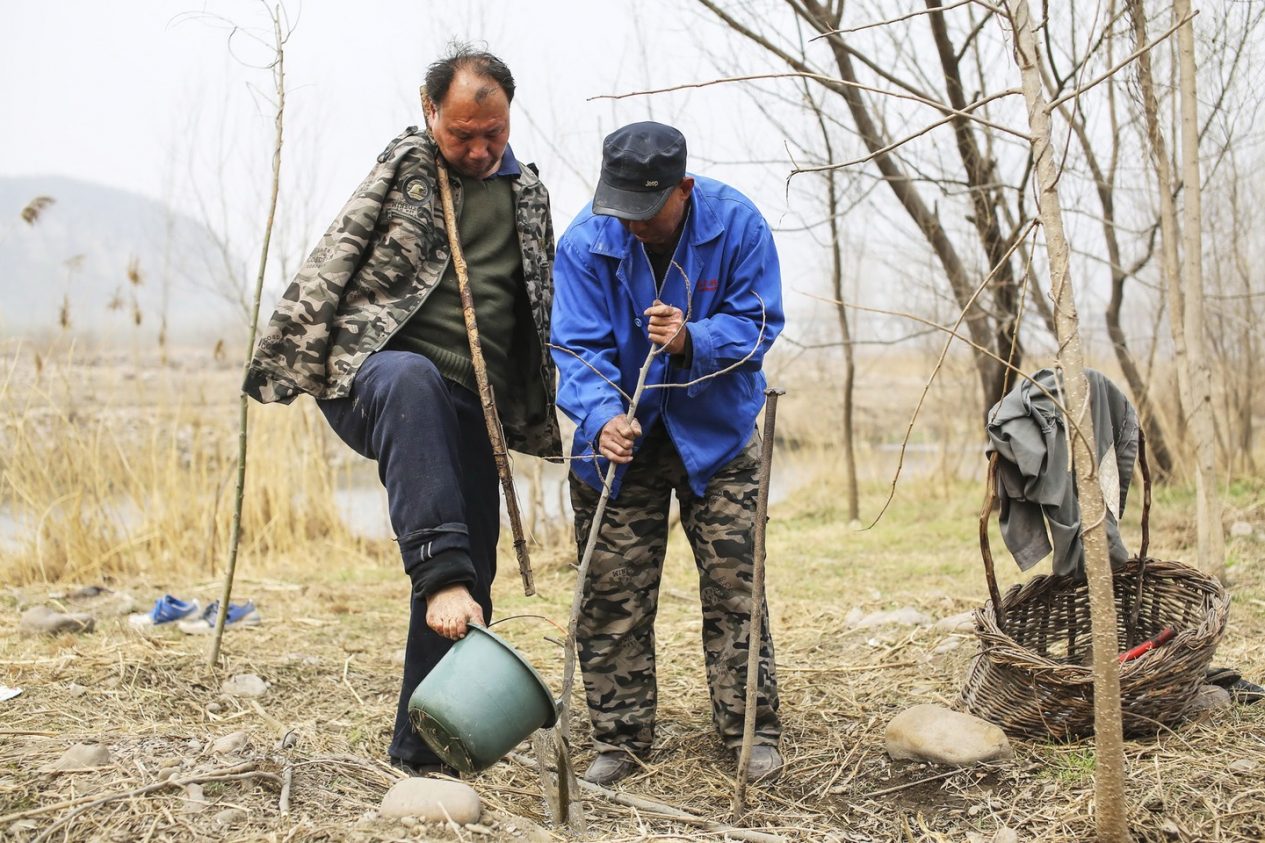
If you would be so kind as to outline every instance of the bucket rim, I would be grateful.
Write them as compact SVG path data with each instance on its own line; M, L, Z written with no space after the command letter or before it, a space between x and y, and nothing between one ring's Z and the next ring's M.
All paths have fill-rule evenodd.
M516 659L530 674L543 694L548 706L549 714L545 722L538 728L551 728L558 722L558 707L545 680L529 661L506 640L482 625L472 623L467 626L468 631L476 631L492 639Z

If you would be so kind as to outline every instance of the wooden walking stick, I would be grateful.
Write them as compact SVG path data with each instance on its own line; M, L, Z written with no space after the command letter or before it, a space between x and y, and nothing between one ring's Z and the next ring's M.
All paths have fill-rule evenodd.
M506 445L481 349L475 313L475 306L469 283L467 268L458 233L451 187L446 166L436 157L436 165L446 231L458 284L474 373L490 442L504 494L514 540L514 547L526 597L535 594L534 580L520 514Z
M745 810L745 796L747 776L754 737L759 681L760 654L762 649L765 579L765 536L772 455L774 445L777 399L785 390L768 387L765 391L766 400L764 433L762 437L754 530L752 601L749 627L743 738L737 768L732 812L736 823Z

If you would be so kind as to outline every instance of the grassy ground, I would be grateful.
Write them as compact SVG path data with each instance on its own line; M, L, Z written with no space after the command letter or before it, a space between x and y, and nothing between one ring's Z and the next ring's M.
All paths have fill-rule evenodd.
M207 601L218 598L236 447L235 367L175 358L166 364L9 350L0 388L0 678L24 693L0 704L0 839L136 840L563 839L549 824L534 770L510 759L471 781L488 808L481 825L454 831L378 819L373 813L397 774L383 763L395 705L407 617L406 584L392 543L361 538L349 532L331 498L349 454L329 436L311 403L252 411L251 458L237 599L253 598L265 618L260 628L230 631L217 669L205 668L207 641L168 630L142 637L111 611L125 592L144 605L166 592ZM1093 744L1015 741L1013 761L956 772L887 759L882 731L894 714L918 702L956 703L975 639L921 626L853 630L848 614L911 606L936 619L980 606L986 592L975 535L982 490L977 440L963 403L973 376L960 365L929 395L897 495L881 522L865 531L847 523L832 453L780 451L777 466L795 490L774 504L769 532L769 590L785 728L786 773L779 782L752 787L743 824L793 839L855 841L987 841L1009 828L1023 840L1075 841L1092 837ZM1128 812L1138 837L1149 840L1259 840L1265 838L1265 706L1236 707L1128 746ZM625 792L677 806L704 820L729 823L732 759L712 732L703 671L696 576L680 535L673 538L657 618L660 710L656 748L643 771L620 786ZM1230 540L1231 620L1215 663L1232 665L1259 681L1265 672L1265 481L1234 479L1225 523L1249 522L1257 537ZM859 436L862 442L863 517L880 511L896 457L890 450L922 388L919 364L863 366ZM523 496L544 546L536 550L538 598L522 598L511 557L504 556L496 596L498 617L537 613L565 625L572 587L565 519L548 519L558 490L527 482L541 474L520 463ZM593 797L585 804L593 840L716 838L705 828ZM779 411L779 430L794 442L822 441L835 414L831 384L789 383L790 368L773 379L792 388ZM1169 559L1191 559L1193 495L1186 487L1157 489L1152 555ZM558 688L563 662L555 628L536 618L516 618L497 626ZM17 631L22 609L39 603L98 614L96 631L33 639ZM110 764L56 775L40 770L77 742L108 745ZM270 684L258 701L224 696L221 683L239 673L255 673ZM241 730L247 743L228 757L211 752L212 741ZM201 801L185 788L161 784L166 777L204 779ZM96 583L114 591L94 598L69 597L75 585ZM577 765L587 764L587 723L577 717ZM1003 589L1020 575L998 550ZM292 775L288 814L279 807L285 771ZM1124 534L1138 537L1136 495Z
M204 669L205 641L172 631L144 637L130 632L122 619L104 620L95 633L33 640L16 634L20 607L48 599L48 585L9 590L0 614L0 662L7 666L4 682L25 692L5 704L0 737L0 833L19 839L218 839L228 833L215 819L228 806L247 811L230 832L235 839L456 839L458 833L373 818L371 812L396 775L381 763L398 686L399 654L406 625L403 579L388 547L369 553L331 545L268 561L266 578L246 568L237 594L255 599L266 619L260 628L229 633L222 670ZM786 775L777 783L750 789L748 825L803 840L990 840L1004 825L1026 840L1082 840L1092 835L1093 743L1049 744L1016 740L1014 761L955 773L887 759L882 728L895 713L917 702L954 703L974 644L966 635L956 649L933 653L950 635L924 627L854 631L843 621L849 611L913 606L938 619L976 607L985 591L974 535L979 488L961 483L942 493L909 485L874 529L858 532L840 519L834 485L827 481L807 485L771 514L769 583L785 724ZM1265 833L1265 706L1233 708L1146 741L1128 742L1129 816L1137 835L1148 840L1260 840ZM656 752L623 790L681 807L703 818L727 822L732 762L711 731L703 672L694 571L679 536L670 550L657 625L661 708ZM481 827L461 830L462 839L552 838L534 771L509 760L471 781L490 809ZM1261 574L1265 542L1232 542L1234 603L1230 627L1216 660L1265 677L1265 579ZM252 778L205 784L210 809L190 813L188 794L177 787L115 800L78 812L74 800L96 793L117 795L156 782L160 768L182 765L178 776L232 763L209 755L207 742L239 729L249 737L241 758L258 762ZM592 835L599 840L706 838L701 829L593 798L586 804ZM498 586L498 615L539 613L564 624L572 578L557 564L538 574L539 598L522 598L508 558ZM529 656L556 688L563 660L547 623L523 617L497 627ZM1189 497L1166 491L1155 512L1155 556L1187 557ZM215 581L153 576L109 583L146 601L165 591L211 600L218 593ZM38 771L76 741L105 742L114 758L108 767L54 776ZM258 702L224 697L219 687L227 675L257 673L272 686ZM1259 485L1241 487L1231 516L1261 520ZM293 786L289 816L279 814L277 775L292 764ZM885 490L875 486L864 502L874 512ZM292 750L275 747L291 730L298 738ZM109 596L62 604L90 608ZM1017 579L1006 560L1001 575Z

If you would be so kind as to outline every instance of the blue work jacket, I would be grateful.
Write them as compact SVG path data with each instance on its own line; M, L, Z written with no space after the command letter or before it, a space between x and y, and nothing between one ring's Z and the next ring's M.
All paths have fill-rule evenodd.
M669 267L658 299L685 312L693 351L688 369L663 352L655 358L636 415L645 433L662 421L682 460L693 492L701 497L714 474L738 454L750 438L764 398L763 357L784 324L779 263L769 226L750 200L736 190L713 179L696 176L684 229ZM554 269L555 290L552 319L553 355L560 374L557 404L576 424L571 468L583 481L600 490L608 461L593 457L600 431L609 420L625 412L651 345L644 311L656 301L656 280L644 247L615 217L593 214L590 205L576 217L558 243ZM611 495L618 495L623 466L614 478Z

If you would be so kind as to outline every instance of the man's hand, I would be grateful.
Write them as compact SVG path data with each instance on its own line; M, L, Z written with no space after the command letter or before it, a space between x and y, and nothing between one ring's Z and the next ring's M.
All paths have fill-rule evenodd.
M485 623L482 609L472 597L464 584L456 584L439 589L427 596L427 608L426 621L429 627L443 637L454 640L464 637L469 623L481 625Z
M644 315L649 319L648 332L649 338L653 343L663 346L669 354L681 354L685 349L687 334L683 313L679 308L657 301L644 311Z
M631 419L622 414L611 419L601 430L598 444L601 455L612 462L622 464L632 461L634 441L642 434L641 426L635 418Z

